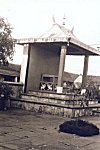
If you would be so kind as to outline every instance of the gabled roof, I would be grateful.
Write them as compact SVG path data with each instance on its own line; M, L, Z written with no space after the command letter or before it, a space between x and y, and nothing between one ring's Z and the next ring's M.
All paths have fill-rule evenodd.
M30 43L45 42L67 42L68 38L70 37L75 40L79 41L79 39L73 34L73 30L70 30L66 28L62 25L62 26L56 23L54 24L53 24L51 28L43 34L39 36L31 38L29 38L17 39L16 43L21 44L22 42L22 44L26 43L24 44Z
M69 36L74 39L78 40L79 41L77 37L73 34L73 30L70 30L66 28L65 27L60 25L56 23L54 24L53 25L47 32L37 38L63 38L61 37L65 38L69 38Z
M30 38L18 39L16 42L16 44L30 44L28 43L37 44L43 44L41 45L52 44L54 46L55 43L60 43L58 44L65 43L67 45L70 41L70 45L68 51L68 55L87 55L85 54L94 55L100 55L100 51L86 44L85 44L82 42L74 35L73 30L68 30L70 29L65 28L65 26L62 26L56 23L54 23L50 29L45 33L39 36L34 38ZM58 46L60 46L59 44Z
M82 79L82 77L81 73L80 75L72 73L66 72L64 72L64 81L66 81L73 82L74 84L75 80L77 80L80 76ZM89 84L94 83L92 84L100 85L100 76L88 75L87 76L87 83ZM80 81L79 80L79 82L80 82Z
M63 82L64 81L74 82L74 80L80 75L76 74L67 72L64 72Z

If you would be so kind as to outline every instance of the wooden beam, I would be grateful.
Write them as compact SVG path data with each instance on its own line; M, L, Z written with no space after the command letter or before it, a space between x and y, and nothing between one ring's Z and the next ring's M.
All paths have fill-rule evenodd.
M83 73L82 84L82 88L85 88L86 87L87 79L88 67L89 55L85 55L84 60L84 64Z

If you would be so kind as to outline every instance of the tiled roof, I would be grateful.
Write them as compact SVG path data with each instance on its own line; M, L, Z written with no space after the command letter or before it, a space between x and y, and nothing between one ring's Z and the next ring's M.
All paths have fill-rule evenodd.
M92 76L89 75L87 78L87 81L89 84L93 82L94 83L98 85L100 85L100 76L94 76L90 75Z
M64 72L64 76L63 80L65 81L74 82L74 80L80 75L76 74L67 72Z
M69 41L71 46L71 43L73 47L73 45L77 47L74 47L73 55L77 54L76 53L75 49L78 49L77 51L78 51L80 46L80 50L81 49L79 53L81 54L79 55L84 55L84 52L86 53L87 50L89 54L92 55L100 55L100 51L99 51L96 49L82 42L74 35L73 30L68 30L70 29L65 28L65 26L57 24L56 22L55 24L53 24L51 28L45 33L41 35L36 37L30 38L17 39L16 42L18 44L22 44L20 45L26 44L33 43L37 44L35 43L39 44L37 43L53 43L57 42L60 43L65 42L67 44ZM69 54L71 54L70 51ZM84 49L85 51L83 52Z
M56 38L60 37L59 38L61 37L65 38L69 38L69 36L74 39L75 39L79 41L77 37L72 33L74 32L68 29L63 26L60 25L56 23L52 25L54 26L50 27L52 28L47 31L47 32L37 38Z
M3 75L7 75L16 76L20 76L20 72L21 66L20 65L10 64L8 66L0 65L0 74Z
M64 72L64 81L67 81L74 82L80 75L72 73L66 72ZM88 75L87 78L87 82L88 84L93 83L98 84L96 85L100 85L100 76L98 76Z

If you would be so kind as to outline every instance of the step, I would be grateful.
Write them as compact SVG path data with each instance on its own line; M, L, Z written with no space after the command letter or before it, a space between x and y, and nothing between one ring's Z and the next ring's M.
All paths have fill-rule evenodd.
M14 98L10 100L13 101L18 101L24 103L37 104L41 105L45 105L57 107L63 108L74 109L88 109L92 108L90 109L96 108L100 108L100 104L94 104L87 106L81 107L83 106L77 105L69 105L58 103L45 102L41 101L34 101L36 100L32 101L33 100L19 99Z

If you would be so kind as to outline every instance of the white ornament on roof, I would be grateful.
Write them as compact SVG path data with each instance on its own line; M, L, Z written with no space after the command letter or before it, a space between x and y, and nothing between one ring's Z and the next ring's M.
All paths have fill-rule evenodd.
M66 17L64 13L63 22L62 24L64 27L65 23Z
M53 25L56 24L55 18L53 14L53 19L52 17L53 21Z

